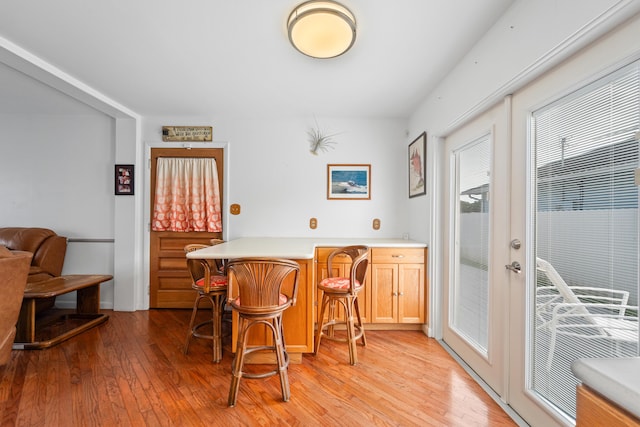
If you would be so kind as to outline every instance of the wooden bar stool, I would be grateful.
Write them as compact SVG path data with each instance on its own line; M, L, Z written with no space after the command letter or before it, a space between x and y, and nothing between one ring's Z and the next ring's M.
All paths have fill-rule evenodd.
M226 302L227 288L227 278L223 270L223 266L218 264L218 260L212 263L204 259L187 259L187 266L192 279L192 288L197 291L184 348L184 354L188 354L189 343L192 337L212 340L213 354L213 361L218 364L222 358L222 319ZM212 306L212 318L196 324L197 314L201 300L208 300ZM201 244L189 244L184 247L185 253L204 248L209 246ZM213 327L211 336L199 330L209 323Z
M264 378L279 374L283 401L288 401L290 397L288 374L289 357L286 351L282 319L283 311L296 304L300 267L295 261L267 258L246 258L231 260L228 265L229 285L229 302L233 310L238 313L237 343L236 353L232 365L232 380L227 404L232 408L236 404L241 378L257 379ZM276 369L265 372L251 373L243 372L245 357L249 353L271 349L275 353L277 364ZM261 324L266 325L273 338L273 346L263 346L247 347L247 339L249 331L252 327ZM285 283L289 292L285 295L283 287ZM290 276L293 276L293 285L289 286Z
M232 311L226 300L225 301L223 311L223 327L225 323L228 324L228 330L222 338L229 336L231 332L232 316ZM214 261L218 272L217 274L226 276L226 270L229 259L215 259L209 261ZM220 239L216 238L212 238L210 241L211 247L225 242L225 240Z
M323 291L322 300L319 313L315 338L314 354L318 353L321 340L323 336L329 339L348 343L350 362L351 366L357 364L356 342L361 339L362 345L366 347L366 338L358 303L358 293L364 288L369 262L369 252L367 246L358 245L339 248L333 251L327 259L328 276L318 284L318 289ZM334 256L345 254L351 258L351 267L347 277L334 277L332 263ZM347 338L336 337L334 333L334 326L344 324L346 328ZM344 321L339 319L336 308L338 303L344 308ZM327 320L324 319L326 310L328 310ZM354 314L357 319L355 323Z

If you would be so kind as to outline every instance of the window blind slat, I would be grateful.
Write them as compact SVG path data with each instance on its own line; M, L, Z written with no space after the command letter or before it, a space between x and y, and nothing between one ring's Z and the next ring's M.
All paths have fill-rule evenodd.
M570 363L578 357L611 357L638 356L638 313L639 269L638 188L635 183L635 170L640 167L639 144L636 136L640 130L640 63L634 63L535 112L532 120L533 130L534 188L531 204L535 227L535 254L551 267L536 269L535 323L532 359L534 363L533 385L536 391L557 404L570 415L575 415L575 385L577 381L570 371ZM603 328L596 325L603 317L617 328ZM634 308L613 310L610 304L615 301L619 304L624 303ZM584 289L563 290L565 286L588 288Z

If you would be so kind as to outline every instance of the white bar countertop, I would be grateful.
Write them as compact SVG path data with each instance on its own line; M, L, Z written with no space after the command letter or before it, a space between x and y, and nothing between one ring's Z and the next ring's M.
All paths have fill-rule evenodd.
M585 358L575 360L572 364L572 370L574 374L582 383L640 419L640 357L627 357L625 358Z
M424 243L411 240L399 239L375 238L285 238L263 237L247 237L233 240L191 252L186 254L187 258L200 259L228 259L248 257L267 257L291 259L314 259L316 247L340 247L352 245L365 245L371 247L423 248L428 246Z

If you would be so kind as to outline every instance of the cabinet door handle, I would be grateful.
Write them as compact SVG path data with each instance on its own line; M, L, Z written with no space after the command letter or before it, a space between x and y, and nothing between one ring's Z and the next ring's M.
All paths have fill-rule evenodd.
M392 258L404 258L404 255L400 255L402 254L398 255L394 254L393 253Z
M393 292L392 295L394 296L398 296L398 293L397 292Z
M405 294L402 292L401 292L397 295L402 296Z

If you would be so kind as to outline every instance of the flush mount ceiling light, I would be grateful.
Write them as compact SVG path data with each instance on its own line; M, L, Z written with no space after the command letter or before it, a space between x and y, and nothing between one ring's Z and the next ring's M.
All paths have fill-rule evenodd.
M323 59L336 57L348 51L354 43L356 35L356 24L354 15L345 6L333 1L327 1L311 0L298 5L289 16L287 23L289 40L296 49L307 56Z

